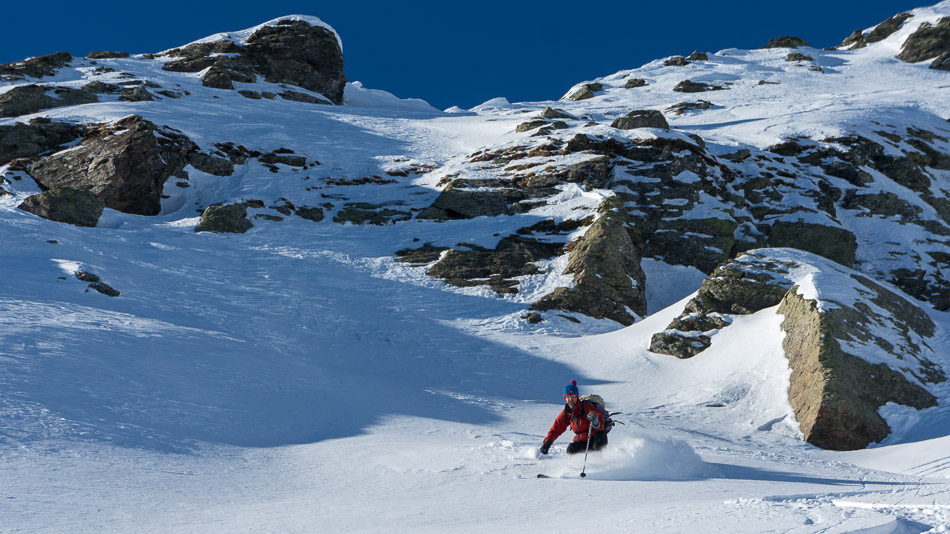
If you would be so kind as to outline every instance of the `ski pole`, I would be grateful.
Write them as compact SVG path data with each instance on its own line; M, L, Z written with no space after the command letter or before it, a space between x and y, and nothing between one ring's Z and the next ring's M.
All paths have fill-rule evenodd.
M589 447L592 434L592 429L589 428L588 437L585 452L584 462L581 474L579 475L583 478L586 477L586 462L589 450Z

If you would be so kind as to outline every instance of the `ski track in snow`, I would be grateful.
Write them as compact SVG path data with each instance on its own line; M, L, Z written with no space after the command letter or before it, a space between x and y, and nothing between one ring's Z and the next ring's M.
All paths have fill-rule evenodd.
M775 308L739 318L699 357L683 361L647 352L650 337L680 312L703 279L697 270L644 259L650 316L630 327L582 318L579 325L553 315L535 327L520 319L528 302L564 283L565 256L542 264L544 275L523 278L520 294L500 297L487 288L453 288L393 259L394 251L428 242L488 245L543 216L570 219L596 208L604 194L566 187L558 203L518 216L437 223L417 220L379 227L287 218L279 223L254 218L255 228L241 236L194 234L198 207L234 200L288 198L300 206L400 200L402 209L427 207L438 194L437 182L459 169L476 149L506 147L529 134L515 134L515 126L548 105L605 122L632 107L656 110L692 97L669 92L682 79L727 84L730 90L705 93L714 106L701 114L667 115L675 131L702 134L713 154L775 144L790 136L835 136L854 131L874 138L870 120L915 123L946 131L947 74L892 59L905 28L884 42L859 52L810 50L822 74L785 60L785 50L724 50L688 67L664 67L661 60L603 78L608 90L592 101L511 103L499 98L463 113L442 113L424 103L349 84L344 107L245 99L236 93L203 89L199 76L164 72L160 63L118 59L100 62L193 94L154 103L105 102L43 111L41 116L87 122L111 121L133 113L180 130L204 148L225 140L265 151L287 146L321 164L306 171L282 166L278 175L251 161L225 179L192 170L187 190L169 185L162 215L139 217L106 210L98 229L83 229L41 220L14 208L38 189L28 177L11 182L12 196L0 197L0 229L5 241L0 273L0 532L53 532L668 532L920 533L950 531L949 385L938 389L941 406L919 413L885 406L889 420L906 422L892 440L860 452L823 451L803 443L786 394L789 377ZM566 456L567 434L542 458L537 449L560 407L560 388L572 378L622 412L607 451L584 458ZM380 175L410 162L439 167L385 185L329 186L328 180ZM890 250L869 224L858 259L871 264ZM112 300L75 279L76 270L92 271L123 294ZM43 81L82 86L90 68L73 67ZM950 347L947 314L935 312L939 347ZM633 97L621 84L628 74L649 80ZM950 13L948 1L917 12L920 18ZM261 82L239 86L264 91L280 87ZM901 188L878 178L883 192Z

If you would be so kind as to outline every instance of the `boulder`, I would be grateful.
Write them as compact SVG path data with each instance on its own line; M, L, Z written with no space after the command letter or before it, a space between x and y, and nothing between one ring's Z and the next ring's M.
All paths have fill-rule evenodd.
M625 88L635 88L647 86L648 84L645 79L639 78L629 78L625 83Z
M104 209L104 202L90 191L77 189L62 188L47 190L42 193L28 197L17 208L48 220L86 227L95 227Z
M202 214L199 222L195 229L195 232L237 233L243 233L254 226L247 218L247 206L244 202L239 204L223 205L218 204L212 205L205 209Z
M104 92L112 87L98 82L93 82L80 89L41 86L34 84L16 87L0 95L0 117L14 117L34 113L45 109L98 102L97 92Z
M278 94L283 98L283 99L298 102L317 104L329 104L329 102L319 97L298 91L286 90Z
M844 47L849 46L853 49L862 48L866 46L866 41L864 37L863 29L856 29L847 37L843 41L838 47Z
M656 110L634 110L621 117L614 120L611 125L614 128L627 130L641 128L657 128L670 129L669 124L661 112Z
M925 389L884 363L873 364L844 350L841 342L855 335L869 335L860 331L870 318L853 308L829 308L819 311L816 301L803 299L795 287L785 295L778 312L785 317L781 327L785 334L783 345L792 372L788 395L805 441L819 447L834 450L855 450L883 440L892 431L877 410L886 403L891 402L920 409L936 406L936 398ZM912 327L902 312L912 308L901 298L889 292L885 300L898 305L887 310L896 313L886 320Z
M591 83L583 84L579 89L566 98L576 101L589 99L594 97L595 93L603 90L603 84L595 82Z
M950 53L950 17L944 17L935 25L928 23L922 23L916 31L906 39L897 58L910 63L915 63L939 57L946 53Z
M777 38L771 39L767 45L762 47L762 49L810 47L812 46L802 39L797 37L786 36Z
M695 51L685 58L688 60L691 61L708 61L709 59L708 54L704 52Z
M161 207L161 194L165 182L171 175L180 175L188 160L188 154L198 148L191 140L176 131L158 128L155 124L133 114L110 125L97 125L90 127L79 146L49 156L38 161L31 166L29 173L43 188L67 188L88 190L102 199L107 207L128 213L147 215L159 214Z
M134 87L131 87L120 90L118 99L121 101L136 102L153 101L154 97L148 90L141 86Z
M814 58L797 52L789 53L786 57L786 61L789 62L814 61Z
M324 216L324 212L321 208L317 207L303 207L296 210L295 214L300 217L314 222L319 222L323 220Z
M606 199L598 209L599 217L578 241L571 243L568 264L563 274L574 274L574 288L562 287L543 297L530 307L534 310L541 311L556 309L579 313L599 319L609 319L624 325L630 325L646 313L645 278L640 266L640 254L627 229L629 218L620 199L614 195Z
M673 56L664 61L664 66L685 66L689 64L686 58L682 56Z

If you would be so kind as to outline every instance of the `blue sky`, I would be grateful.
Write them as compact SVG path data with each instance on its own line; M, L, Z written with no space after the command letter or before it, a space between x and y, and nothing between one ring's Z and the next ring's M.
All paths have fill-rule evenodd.
M795 35L820 48L839 44L853 29L870 27L901 11L936 3L932 1L876 0L799 0L795 2L671 1L590 2L553 0L544 3L488 0L454 5L450 2L324 2L281 0L233 1L168 0L161 2L25 2L3 7L5 25L0 34L0 63L64 50L80 56L95 50L123 50L135 53L152 52L174 47L214 33L242 29L279 16L297 13L317 16L334 27L343 38L346 73L350 81L362 81L366 87L390 91L401 97L423 98L440 109L455 105L468 108L494 97L503 96L513 101L558 99L574 83L641 65L656 58L698 50L712 52L726 48L757 48L773 37Z

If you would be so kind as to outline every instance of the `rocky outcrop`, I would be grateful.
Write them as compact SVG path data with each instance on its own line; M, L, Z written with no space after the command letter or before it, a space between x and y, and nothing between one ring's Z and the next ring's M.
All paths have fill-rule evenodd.
M635 110L628 113L624 116L616 119L612 122L611 127L625 130L641 128L655 128L670 129L669 124L661 112L654 110Z
M34 163L28 171L41 187L49 189L60 188L83 189L91 192L102 199L107 207L128 213L144 215L159 214L162 190L166 180L173 175L179 175L188 161L188 155L197 149L196 145L182 134L167 128L162 128L133 114L110 125L96 125L89 128L82 141L77 147L51 155Z
M932 68L938 68L943 62L943 56L950 53L950 16L942 19L935 25L928 23L922 23L919 27L904 43L901 52L897 58L910 63L915 63L935 58Z
M889 402L921 409L936 405L936 398L919 384L910 381L904 375L883 363L872 364L843 350L841 340L857 335L867 340L888 343L882 338L875 339L869 328L873 328L866 312L844 307L820 310L815 301L803 299L795 287L785 295L778 312L785 317L781 329L786 333L782 343L792 371L789 389L789 399L806 442L825 449L840 450L860 449L884 439L892 431L877 410ZM884 319L903 325L919 334L932 334L933 325L926 316L894 294L885 290L878 293L879 302L885 306L892 304L887 311L896 314ZM943 380L934 368L935 374L931 379Z
M580 88L561 100L568 99L576 101L589 99L594 97L596 92L599 92L603 90L603 84L596 82L581 85Z
M700 82L694 82L690 80L683 80L676 85L673 90L677 92L692 93L721 90L726 89L723 87Z
M168 51L169 56L179 58L165 64L164 69L177 72L199 72L208 69L203 78L204 86L222 89L233 89L233 82L253 83L259 75L270 83L291 84L324 95L334 104L342 104L346 80L343 70L343 55L336 36L333 31L321 26L313 26L303 21L283 20L272 26L264 26L251 35L243 45L227 40L191 44L185 47Z
M770 261L764 256L749 253L739 260L727 262L715 270L702 284L696 296L686 306L683 313L669 324L664 332L655 334L651 340L650 351L683 359L695 356L711 345L711 336L730 323L729 315L746 315L779 304L792 284L781 276L787 274L789 266Z
M54 122L48 119L34 119L27 124L18 122L11 126L0 126L0 165L6 164L17 158L32 158L52 150L59 146L70 142L80 137L82 130L78 125L62 122Z
M768 245L772 247L781 247L794 248L813 253L832 260L849 267L853 265L857 248L856 238L853 233L842 228L811 223L797 222L776 221L769 228Z
M247 218L247 203L239 203L237 204L223 205L217 204L209 206L204 210L198 223L195 228L195 232L233 233L244 233L254 226Z
M90 84L81 89L74 89L62 87L49 87L32 84L24 86L18 86L0 95L0 117L13 117L30 114L46 109L97 102L98 98L96 89L105 84Z
M797 37L787 36L771 39L770 39L769 43L761 48L763 49L780 48L789 48L808 47L812 46L802 39Z
M609 197L598 209L599 217L588 229L582 238L570 244L568 265L563 274L574 274L574 286L570 288L562 287L538 300L531 308L538 311L545 311L555 309L575 312L599 319L610 319L624 325L632 324L638 317L646 315L645 277L640 267L640 254L627 229L629 221L622 203L617 197Z
M116 59L129 58L130 56L129 52L119 51L96 51L88 53L86 57L90 59Z
M56 53L32 58L22 61L4 64L0 64L0 79L17 80L25 77L40 78L55 75L58 70L67 66L71 63L72 57L69 53L65 52Z
M22 210L52 221L87 227L95 227L104 209L104 204L102 200L90 192L85 190L64 188L49 190L27 198L17 207Z
M881 41L898 31L903 23L913 16L909 13L900 13L886 20L871 30L865 39L866 43L873 43Z
M927 390L927 385L946 381L946 372L934 363L935 353L928 343L937 329L926 313L900 295L858 273L810 254L790 249L760 249L747 254L722 266L707 280L679 317L651 340L651 351L683 358L693 357L710 347L715 334L732 323L732 317L774 307L784 318L781 328L784 333L783 345L792 373L788 395L806 441L825 449L845 450L862 448L887 436L891 431L877 410L889 401L919 409L936 405L936 398Z

